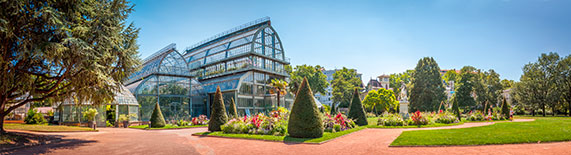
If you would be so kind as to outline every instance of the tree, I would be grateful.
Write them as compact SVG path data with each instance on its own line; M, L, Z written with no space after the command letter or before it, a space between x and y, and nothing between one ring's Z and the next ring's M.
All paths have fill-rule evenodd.
M505 118L509 118L510 114L509 116L511 106L507 103L506 99L505 98L501 101L503 101L502 103L501 112L499 112L503 115L504 115Z
M337 107L341 107L345 108L349 107L350 102L351 102L353 90L356 88L359 88L359 86L362 82L360 78L357 75L357 74L356 70L343 67L343 69L337 70L333 75L332 86L333 102L335 103L339 103Z
M133 10L133 6L124 0L104 1L50 1L28 0L17 0L15 1L0 1L0 52L0 94L0 132L4 134L3 124L4 117L15 109L28 103L50 99L54 102L59 102L73 97L80 102L103 103L108 103L113 100L113 91L119 91L123 79L137 70L136 66L139 64L137 40L139 29L134 27L133 24L127 25L125 21Z
M231 98L228 112L229 116L233 118L238 118L238 115L235 103L234 98Z
M225 107L221 91L219 86L217 86L217 90L216 90L213 103L211 106L211 115L210 120L208 123L208 131L221 131L221 125L223 125L228 121L228 117L226 113Z
M458 102L453 102L452 105L452 109L454 113L457 117L460 122L462 120L461 117L460 111L459 107Z
M560 60L557 67L558 71L559 75L558 73L559 78L557 86L560 87L559 89L562 94L562 97L560 97L564 100L560 102L563 103L567 102L568 115L571 116L571 55L569 55L564 58Z
M270 85L273 89L270 89L270 94L276 94L277 96L277 107L276 109L280 107L280 95L285 95L287 93L286 88L288 85L289 84L285 81L278 79L272 79Z
M373 90L369 91L363 101L364 107L370 109L376 114L383 113L383 112L392 110L397 111L398 103L398 102L393 91L382 88L377 91Z
M455 71L457 70L448 70L443 76L442 78L447 82L449 81L453 81L458 82L460 78L460 75Z
M498 104L499 97L502 92L502 86L500 82L499 74L497 73L492 69L490 69L490 70L486 72L482 72L481 70L478 70L476 76L474 80L475 80L474 90L476 95L476 100L478 104L482 106L484 111L486 111L490 104L491 105L497 106Z
M456 91L454 95L454 99L453 102L458 105L456 106L463 107L472 107L476 105L475 99L472 96L473 91L474 93L474 89L479 89L474 87L476 80L477 82L476 73L473 72L477 69L471 66L465 66L461 69L460 74L460 79L457 85Z
M150 119L152 129L153 128L160 128L165 126L166 124L165 120L159 105L160 104L156 103Z
M306 65L304 64L305 65L300 65L295 67L295 71L294 69L290 74L290 91L295 92L297 92L298 89L303 79L303 78L307 78L309 83L309 86L312 88L313 94L319 93L324 94L328 92L325 89L330 85L327 81L327 76L321 71L325 69L319 65L315 66Z
M503 91L504 90L505 90L513 87L515 84L514 80L510 80L504 79L500 81L500 83Z
M290 117L288 123L288 133L291 137L302 138L315 138L323 136L324 129L322 123L323 121L321 115L313 98L313 94L306 78L304 78L296 95L293 106L291 110Z
M351 104L350 103L348 115L347 117L350 119L353 119L357 125L362 126L368 125L365 112L359 96L359 92L357 88L355 88L354 91Z
M556 83L558 76L557 63L559 60L559 55L556 53L552 53L546 54L544 53L539 57L537 62L531 63L526 64L523 68L523 74L520 78L519 84L517 84L516 95L519 103L525 104L533 110L531 114L535 115L535 110L539 107L542 111L544 117L546 114L546 104L550 104L554 108L561 95Z
M437 109L439 105L445 98L444 88L440 74L440 69L438 65L434 59L430 57L426 57L419 60L414 73L412 76L410 95L410 111L433 111Z

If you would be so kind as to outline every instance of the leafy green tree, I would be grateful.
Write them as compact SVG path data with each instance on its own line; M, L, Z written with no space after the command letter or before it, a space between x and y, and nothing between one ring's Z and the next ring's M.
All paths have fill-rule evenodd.
M280 95L285 95L287 93L286 88L288 85L289 84L285 81L278 79L272 79L270 85L273 89L270 89L270 94L276 94L277 96L277 108L281 107L280 106Z
M444 91L445 89L442 83L442 79L440 75L440 69L438 65L434 59L430 57L426 57L419 60L414 73L412 76L410 95L410 111L436 111L442 100L445 100L445 95Z
M559 89L562 94L562 99L564 100L560 102L563 103L567 102L568 115L571 116L571 55L569 55L559 61L558 66L559 77L558 84L556 84L560 87Z
M295 67L295 68L290 74L290 91L295 92L297 92L298 89L303 79L303 78L307 78L310 86L311 87L313 91L312 93L319 93L323 94L327 93L325 89L329 86L329 84L326 78L328 77L321 71L325 69L319 65L315 66L306 65L304 64L305 65L300 65Z
M460 75L455 71L457 70L448 70L443 76L442 78L447 82L449 81L453 81L458 82L460 78Z
M343 67L343 69L338 70L333 74L332 87L333 88L332 92L333 96L332 98L334 103L339 103L337 107L348 108L352 98L352 94L354 89L356 88L360 88L359 86L362 82L360 78L357 75L357 74L356 70Z
M500 81L500 83L503 91L504 90L505 90L513 87L515 84L514 80L503 79L503 80Z
M230 103L229 109L228 112L229 116L233 118L238 118L238 115L235 103L234 98L231 98Z
M490 105L497 105L499 97L502 92L502 86L500 82L499 74L497 73L492 69L488 70L490 71L484 72L478 70L476 75L474 88L476 96L476 100L478 104L482 106L484 111L487 111L487 109Z
M390 74L389 83L389 87L393 89L395 93L400 93L401 91L402 84L405 84L405 88L408 90L410 82L411 82L411 76L414 72L414 70L407 70L406 72L400 73ZM409 93L408 91L407 93Z
M382 88L377 91L373 90L369 91L363 101L364 107L370 109L376 114L382 113L386 111L399 111L397 110L398 104L398 102L393 91Z
M152 129L153 128L160 128L165 126L166 124L165 120L159 105L157 102L156 104L150 119Z
M561 96L556 83L558 76L557 63L559 59L559 55L556 53L552 53L546 54L544 53L539 57L537 62L531 63L526 64L523 68L523 75L521 76L519 84L517 85L516 94L519 103L524 104L533 109L532 114L535 115L535 110L539 108L542 110L543 116L547 115L546 114L546 108L547 104L551 104L551 106L555 107L555 105Z
M457 85L456 91L454 95L454 99L453 102L454 102L460 107L472 107L476 105L475 99L471 96L474 91L474 86L477 79L475 71L476 70L474 67L470 66L466 66L461 69L460 74L460 79Z
M297 93L289 118L288 125L288 131L289 136L299 138L315 138L323 136L324 129L322 123L323 122L321 114L318 109L314 99L313 94L306 78L304 78Z
M355 89L353 94L352 101L350 105L348 115L347 117L354 120L356 124L361 126L368 125L365 112L359 96L359 92L358 89Z
M221 125L223 125L228 121L228 117L226 113L225 107L222 94L219 85L216 90L213 103L211 106L211 113L210 120L208 123L208 131L221 131Z
M126 20L134 7L125 0L99 1L54 1L32 0L10 0L8 1L0 1L0 43L0 80L0 108L0 132L4 134L3 123L4 117L15 109L28 103L50 99L55 103L74 96L80 102L107 103L113 100L113 91L119 91L123 80L137 69L136 67L140 62L137 51L138 47L136 41L139 29L127 24Z

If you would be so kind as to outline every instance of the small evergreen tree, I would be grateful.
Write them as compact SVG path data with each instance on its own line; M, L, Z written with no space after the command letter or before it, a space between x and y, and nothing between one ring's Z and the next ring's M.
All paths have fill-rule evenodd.
M208 123L208 131L221 131L221 125L223 125L227 122L228 118L227 114L226 113L225 107L221 91L219 86L218 86L215 94L213 103L211 106L211 115L210 120Z
M363 106L359 97L359 93L357 88L354 89L353 97L352 101L349 107L348 117L349 119L353 119L357 125L361 126L368 125L365 112Z
M229 112L229 117L236 118L238 118L237 109L235 105L235 102L233 98L230 101L229 111L228 114Z
M330 115L334 115L337 114L336 107L335 108L335 103L331 103L330 114Z
M461 121L461 117L459 109L458 102L455 97L452 104L452 109L453 111L456 115L459 121Z
M503 98L502 106L501 110L501 114L504 115L505 118L508 119L509 119L510 115L509 116L510 110L510 106L507 102L505 98Z
M302 138L315 138L323 136L324 129L322 124L323 120L315 102L311 89L309 86L306 78L304 78L296 95L296 98L293 105L288 123L288 132L289 136L293 137Z
M163 116L162 112L158 103L156 103L155 109L154 109L150 119L151 123L151 127L154 128L160 128L165 126L166 125L165 120Z

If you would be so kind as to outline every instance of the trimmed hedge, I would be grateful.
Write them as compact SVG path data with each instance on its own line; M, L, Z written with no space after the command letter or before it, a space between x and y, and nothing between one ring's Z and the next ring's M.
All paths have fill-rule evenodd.
M313 98L313 95L306 78L304 78L298 91L292 108L288 124L288 130L289 136L299 138L315 138L322 137L324 130L322 122L323 122L321 115Z
M462 120L461 117L460 113L459 106L456 100L454 101L453 102L452 109L454 113L460 122Z
M330 114L331 115L336 115L337 113L335 105L335 103L331 103Z
M364 110L363 106L359 97L359 93L357 87L354 91L352 101L349 107L348 118L351 119L355 120L355 123L360 126L363 126L368 125L367 119L366 118L366 114Z
M228 112L229 116L230 117L234 118L238 118L237 110L235 104L235 102L233 98L231 98Z
M503 116L504 117L507 119L509 119L510 115L509 112L510 114L510 106L507 102L505 98L504 97L502 106L501 111L501 113Z
M150 119L151 123L151 127L154 128L161 128L165 126L166 124L166 122L165 121L159 105L160 104L156 103L155 109L154 109Z
M221 131L221 125L223 125L228 121L228 117L226 113L225 107L221 91L219 86L218 85L215 95L213 103L211 106L211 115L210 120L208 124L208 131Z

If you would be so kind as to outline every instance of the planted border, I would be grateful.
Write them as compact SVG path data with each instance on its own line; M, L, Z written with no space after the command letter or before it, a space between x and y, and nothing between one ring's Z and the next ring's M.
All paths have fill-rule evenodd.
M168 124L163 127L159 128L151 128L147 127L150 125L143 125L133 126L129 126L129 128L137 129L150 130L160 130L177 129L183 129L194 128L203 127L207 127L207 125L201 125L183 126L176 126L169 124Z

